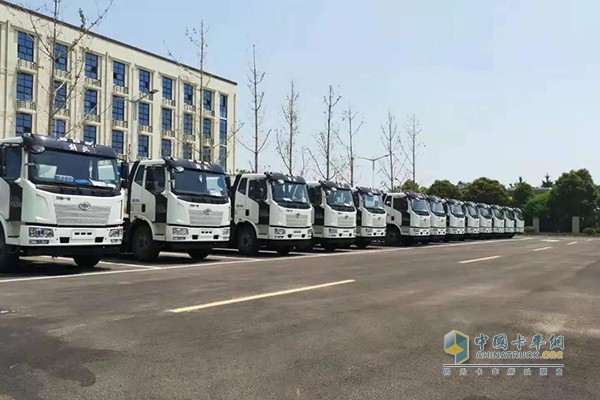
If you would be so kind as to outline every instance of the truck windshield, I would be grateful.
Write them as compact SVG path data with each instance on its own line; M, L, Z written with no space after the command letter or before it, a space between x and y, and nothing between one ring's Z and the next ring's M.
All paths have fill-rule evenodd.
M491 218L491 215L488 208L484 207L479 207L479 209L481 217L488 219Z
M494 207L493 211L496 218L504 218L504 213L501 209L495 208Z
M514 220L514 214L512 210L506 210L505 213L505 215L508 219L513 220Z
M383 210L383 200L381 195L375 194L363 194L362 196L365 209L370 210Z
M411 202L412 210L416 213L422 215L429 215L429 206L427 201L423 199L412 199Z
M339 206L348 207L354 210L353 200L352 197L351 190L339 189L334 191L330 190L326 190L327 204L331 206Z
M515 215L516 219L520 220L518 221L523 221L523 216L521 211L519 210L515 210Z
M172 172L171 175L174 180L172 189L175 194L197 196L206 196L224 198L228 196L228 192L224 174L215 173L197 170L185 169L181 172Z
M430 201L430 203L431 211L437 216L445 216L444 208L442 203L438 201Z
M273 200L278 203L283 203L307 205L309 203L306 185L302 183L286 182L281 183L276 181L271 181L271 184Z
M479 213L477 208L471 205L470 204L467 208L469 215L473 218L477 218L479 217Z
M464 214L462 206L457 204L451 204L450 206L450 210L453 215L457 217L464 217L465 214Z
M113 189L120 189L120 181L117 170L117 160L113 158L101 157L85 153L79 153L47 149L41 153L29 153L29 179L33 182L39 184L50 184L83 187L88 187Z

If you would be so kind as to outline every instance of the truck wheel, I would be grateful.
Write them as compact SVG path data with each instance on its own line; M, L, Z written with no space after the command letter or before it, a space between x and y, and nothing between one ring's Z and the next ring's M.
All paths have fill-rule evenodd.
M82 269L88 269L92 268L97 265L101 258L100 256L88 256L82 255L80 256L74 256L73 259L77 266Z
M0 272L12 272L16 268L19 261L18 253L14 252L8 245L6 245L4 233L2 228L0 225Z
M388 229L386 229L386 234L385 241L386 245L391 246L399 246L400 242L400 234L397 228L393 227L388 227Z
M368 247L371 243L371 241L367 239L362 238L358 238L355 243L356 247L360 249L364 249Z
M147 225L137 226L133 234L132 247L133 253L137 260L147 262L156 261L157 258L160 251L153 239L151 230Z
M238 248L239 252L243 255L249 256L253 256L257 255L260 247L253 227L249 226L244 226L239 234L238 239Z
M210 254L210 250L190 250L187 252L190 257L196 261L200 261L204 259Z
M286 256L290 254L291 248L287 247L281 247L276 250L279 256Z

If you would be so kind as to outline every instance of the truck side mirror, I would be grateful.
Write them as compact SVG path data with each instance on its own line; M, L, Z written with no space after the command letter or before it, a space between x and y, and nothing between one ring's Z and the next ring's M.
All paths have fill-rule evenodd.
M120 169L120 175L123 180L125 180L125 181L129 179L129 164L126 162L121 162Z

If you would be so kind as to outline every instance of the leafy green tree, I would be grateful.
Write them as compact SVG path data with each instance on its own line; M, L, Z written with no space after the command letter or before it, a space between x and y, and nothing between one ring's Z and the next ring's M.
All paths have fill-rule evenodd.
M594 214L598 201L598 189L587 169L582 169L578 170L572 170L567 173L563 173L555 182L550 193L549 205L552 215L560 222L566 221L573 216L578 216L582 218L582 225L588 225L592 222Z
M442 198L455 199L459 199L461 196L461 192L456 185L452 184L449 180L435 180L432 184L428 190L428 194L437 196Z
M496 180L492 180L485 177L480 177L464 187L463 198L466 200L490 204L507 205L509 201L509 197L506 191L506 187Z
M533 217L548 217L550 214L549 201L550 203L550 192L544 192L542 193L537 193L530 197L522 209L526 219Z
M542 182L541 187L546 188L551 188L553 185L554 184L553 181L550 180L550 175L548 174L546 174L544 178L545 178Z
M402 186L402 191L405 192L419 192L420 188L418 184L412 180L408 179L410 180L405 181L403 185Z
M528 201L533 195L533 190L532 186L527 183L523 181L521 181L515 185L514 193L512 197L513 199L513 204L517 207L523 208Z

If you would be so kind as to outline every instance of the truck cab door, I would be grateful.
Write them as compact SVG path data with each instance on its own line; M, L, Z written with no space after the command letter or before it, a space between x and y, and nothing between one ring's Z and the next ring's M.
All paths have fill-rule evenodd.
M234 200L233 209L234 207L233 214L234 223L240 222L246 220L247 216L249 216L249 211L246 204L247 202L247 178L242 178L234 189L236 192L233 197Z
M251 219L255 224L262 225L269 225L269 216L270 212L269 205L267 201L268 195L266 178L251 179L248 184L248 197L250 200L247 205L247 209Z
M159 224L166 224L167 220L167 199L164 193L166 182L165 168L161 166L145 166L144 187L142 193L141 213L151 222Z

